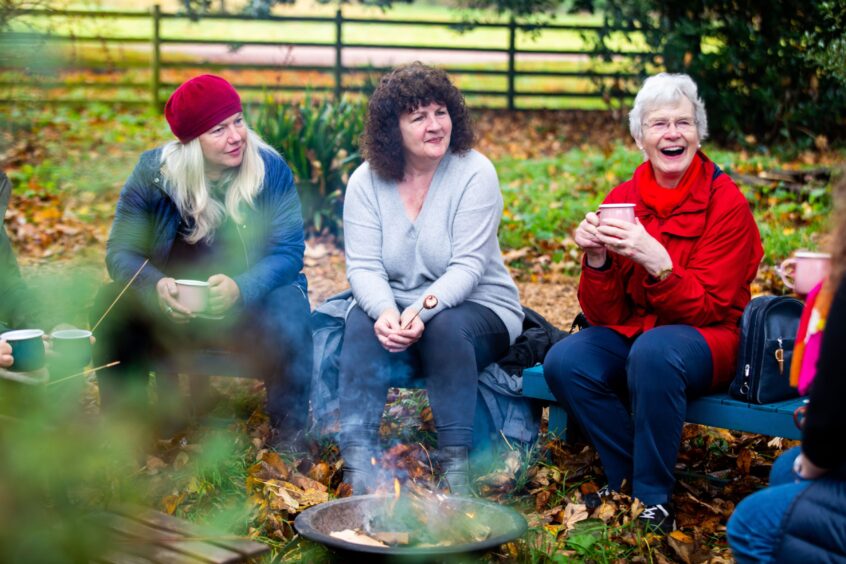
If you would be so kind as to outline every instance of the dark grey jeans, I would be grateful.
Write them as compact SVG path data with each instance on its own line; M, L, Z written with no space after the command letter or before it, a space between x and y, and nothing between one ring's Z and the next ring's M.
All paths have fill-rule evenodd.
M504 324L496 314L488 308L471 302L465 302L458 306L442 311L429 321L420 340L402 353L391 353L385 350L377 340L373 328L375 321L356 306L347 318L340 362L339 386L341 430L340 441L342 446L358 445L371 446L377 444L379 425L389 387L401 384L415 377L424 377L437 431L439 447L452 446L471 446L479 373L484 367L500 358L509 348L509 335Z

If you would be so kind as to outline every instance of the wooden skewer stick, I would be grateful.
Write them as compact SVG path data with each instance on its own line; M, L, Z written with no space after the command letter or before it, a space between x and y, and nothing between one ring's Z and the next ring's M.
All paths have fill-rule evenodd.
M60 383L73 378L86 374L90 370L84 370L78 373L67 376L57 380L51 381L47 383L48 386ZM100 366L90 369L91 372L95 372L101 369L108 368L118 365L121 361L113 361L113 362Z
M414 320L419 316L423 309L429 310L435 308L439 304L438 298L434 295L429 295L424 298L423 307L417 311L413 317L409 321L404 328L401 324L400 329L402 329L410 327Z
M128 289L138 276L143 269L149 262L149 257L142 264L133 276L119 294L102 315L95 324L91 331L93 333L118 301Z

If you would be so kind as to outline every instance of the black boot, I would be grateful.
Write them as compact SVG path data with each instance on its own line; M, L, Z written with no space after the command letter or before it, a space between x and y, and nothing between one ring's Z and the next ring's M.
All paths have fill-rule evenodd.
M343 481L351 486L353 495L363 495L368 493L375 485L375 479L376 475L374 463L375 449L367 446L353 445L340 448L344 463Z
M473 494L470 485L468 453L468 448L463 446L450 446L439 449L438 456L442 473L442 479L446 484L453 495L468 497Z

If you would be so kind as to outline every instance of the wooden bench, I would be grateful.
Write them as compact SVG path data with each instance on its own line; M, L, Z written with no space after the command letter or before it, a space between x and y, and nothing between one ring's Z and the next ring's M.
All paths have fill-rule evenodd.
M791 439L801 439L801 433L794 423L793 416L795 409L804 404L804 398L796 398L776 403L759 405L736 400L724 393L704 396L689 402L686 417L687 422L709 426ZM549 432L563 437L567 426L567 413L556 401L544 378L542 365L523 370L523 396L549 402Z
M209 564L246 562L266 554L271 549L267 545L244 538L213 535L192 523L151 509L133 506L124 506L96 516L97 521L111 534L108 552L100 557L97 561L110 564L139 563L205 563Z

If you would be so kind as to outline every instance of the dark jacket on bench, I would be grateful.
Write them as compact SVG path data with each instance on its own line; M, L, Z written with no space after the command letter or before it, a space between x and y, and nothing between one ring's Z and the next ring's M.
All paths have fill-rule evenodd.
M846 562L846 459L843 438L846 434L846 411L842 408L846 396L846 358L841 350L846 341L846 277L836 291L826 323L816 377L813 383L803 431L802 451L816 466L833 469L798 496L782 523L782 543L776 559L780 562Z

